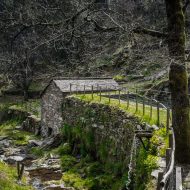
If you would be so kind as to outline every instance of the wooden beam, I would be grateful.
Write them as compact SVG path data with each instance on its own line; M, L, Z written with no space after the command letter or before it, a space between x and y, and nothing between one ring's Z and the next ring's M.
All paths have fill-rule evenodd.
M182 174L181 167L176 166L176 190L182 190Z
M141 132L137 133L136 132L136 137L141 137L139 138L143 137L150 138L152 137L152 133L147 133L143 132L139 133Z

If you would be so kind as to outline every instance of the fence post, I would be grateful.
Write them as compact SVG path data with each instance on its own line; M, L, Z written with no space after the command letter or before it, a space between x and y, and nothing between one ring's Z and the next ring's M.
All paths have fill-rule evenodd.
M121 90L119 88L119 104L120 106L121 96Z
M97 84L97 96L99 93L99 84Z
M76 92L78 95L78 85L76 85Z
M173 146L173 134L169 134L169 147L172 148Z
M109 105L111 101L110 95L110 91L108 92L109 94Z
M150 119L152 119L152 105L153 101L151 97L150 106Z
M160 115L159 102L157 100L157 124L159 127L160 123Z
M72 84L70 82L70 96L72 92Z
M143 117L145 114L145 99L143 95Z
M166 130L167 134L169 130L170 121L169 123L170 115L170 110L171 109L167 108L167 117L166 126Z
M166 151L166 168L167 168L170 162L170 159L171 155L170 157L171 153L171 148L167 148Z
M86 93L86 86L84 84L84 96Z
M129 107L129 90L127 93L127 110Z
M100 102L101 102L102 96L101 90L101 86L99 87L100 91L99 90L100 95L99 93L100 98Z
M163 172L159 172L158 175L158 181L157 186L157 190L160 190L161 188L161 187L160 183L163 177Z
M136 90L136 112L138 112L138 99L137 92L137 88Z
M171 148L167 148L166 151L166 169L167 169L170 163L171 155L171 150L172 152ZM170 178L169 178L166 184L166 188L167 190L170 183Z
M94 88L92 84L91 89L92 101L94 98Z

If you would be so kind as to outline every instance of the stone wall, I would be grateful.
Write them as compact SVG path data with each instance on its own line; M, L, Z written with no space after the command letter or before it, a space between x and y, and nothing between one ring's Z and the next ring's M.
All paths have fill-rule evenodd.
M51 136L52 135L56 135L59 131L60 127L61 129L62 121L61 104L63 100L63 95L62 93L55 84L53 81L48 88L47 87L46 93L43 94L42 99L41 106L41 110L42 118L41 116L42 122L41 120L42 129L41 133L43 137Z
M41 122L40 118L38 118L34 115L30 115L23 121L22 125L22 129L26 131L34 133L36 135L40 135L41 131Z
M103 162L117 162L122 164L122 166L127 167L129 162L130 154L134 135L134 131L136 127L139 123L138 119L115 107L111 107L107 105L92 103L88 103L82 100L77 99L73 97L66 97L63 102L63 126L62 131L64 135L68 139L72 141L75 139L75 146L81 146L79 145L85 146L87 150L91 152L92 154Z

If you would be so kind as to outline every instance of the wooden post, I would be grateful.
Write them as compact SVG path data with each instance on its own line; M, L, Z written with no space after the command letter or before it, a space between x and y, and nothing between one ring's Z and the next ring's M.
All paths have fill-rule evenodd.
M157 102L157 124L159 127L160 123L160 115L159 102Z
M70 95L72 92L72 84L70 82Z
M24 164L22 162L20 172L19 173L18 180L21 180L24 172Z
M127 93L127 110L129 107L129 90Z
M20 169L20 163L21 162L17 161L17 173L19 179Z
M76 87L77 95L79 93L78 90L78 85L76 85Z
M108 95L108 86L106 86L105 94Z
M86 93L86 86L84 84L84 96Z
M145 99L143 95L143 117L145 114Z
M97 96L99 92L99 85L97 83Z
M100 98L100 102L101 102L102 96L101 90L101 86L98 88L100 89L99 94Z
M170 110L171 109L167 108L167 115L166 128L167 134L169 130L170 120L169 122L170 116Z
M121 96L121 90L119 88L119 104L120 106Z
M163 172L159 172L158 175L158 181L157 186L157 190L161 190L161 186L160 183L163 177Z
M171 148L167 148L166 151L166 168L168 168L170 163L171 155L172 148L171 150ZM167 190L170 183L170 178L169 178L166 184L166 188Z
M91 89L92 101L94 98L94 88L92 84Z
M166 168L167 168L170 162L171 156L171 148L167 148L166 151Z
M137 88L136 90L136 112L138 112L138 99L137 92Z
M176 167L176 190L182 190L182 171L181 167L177 166Z
M152 104L153 102L151 97L150 106L150 119L152 119Z
M173 134L169 134L169 147L172 148L173 148Z

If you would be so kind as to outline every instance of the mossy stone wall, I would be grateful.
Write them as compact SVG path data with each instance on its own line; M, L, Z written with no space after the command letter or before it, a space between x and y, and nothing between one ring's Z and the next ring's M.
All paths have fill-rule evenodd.
M132 143L136 127L139 123L138 119L133 116L129 115L125 112L116 107L112 107L108 105L93 103L86 102L73 97L68 97L64 99L62 107L63 121L63 125L62 130L64 137L71 142L75 144L74 146L78 146L78 148L91 153L95 157L99 160L104 163L112 163L117 162L121 164L123 169L128 167Z

